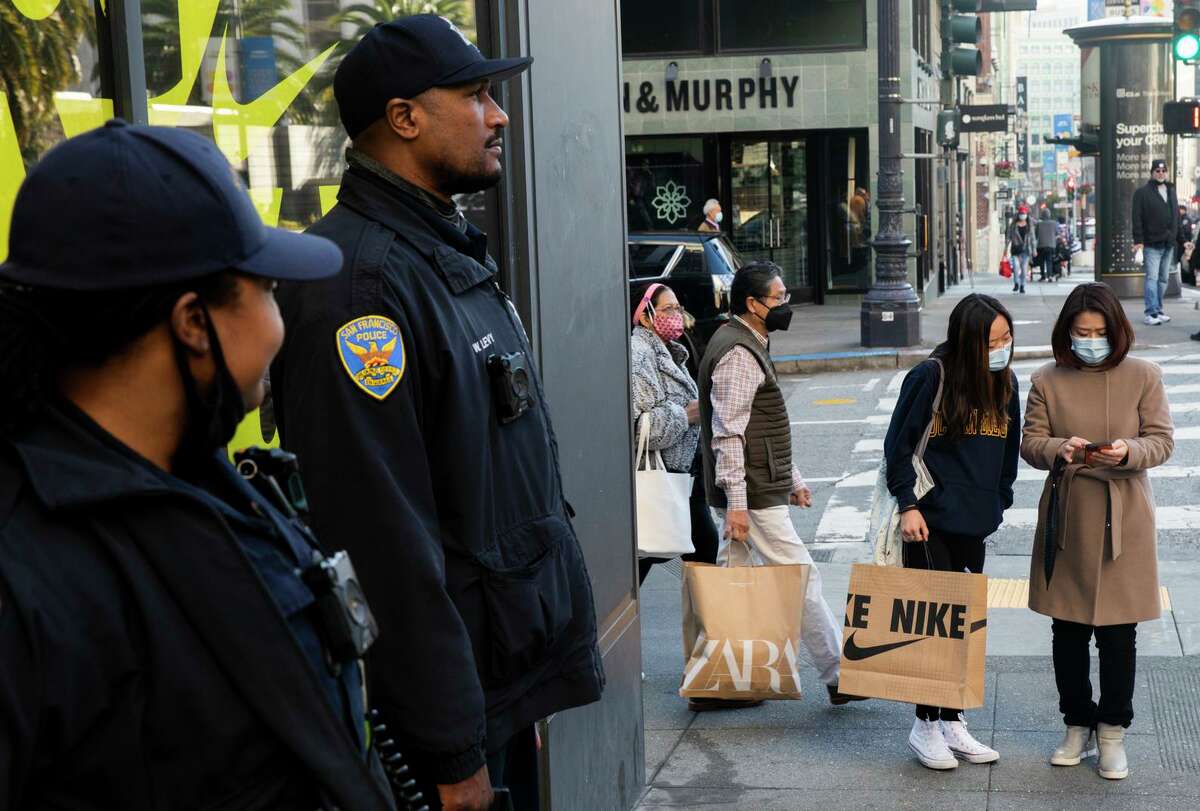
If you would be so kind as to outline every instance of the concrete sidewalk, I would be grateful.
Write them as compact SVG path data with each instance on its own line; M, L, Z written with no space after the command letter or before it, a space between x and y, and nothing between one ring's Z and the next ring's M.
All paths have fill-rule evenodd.
M868 349L861 347L860 305L804 305L797 308L789 331L771 334L771 352L780 373L811 373L824 371L884 368L906 368L922 360L945 336L950 313L963 296L975 291L997 297L1009 310L1015 322L1016 359L1049 358L1050 334L1066 296L1077 284L1094 280L1092 267L1076 265L1071 276L1055 283L1026 282L1026 295L1012 293L1012 282L993 272L966 279L922 310L922 346L904 349ZM1144 325L1141 299L1129 299L1122 302L1137 334L1137 344L1142 349L1189 343L1189 335L1200 329L1200 291L1185 286L1181 297L1166 300L1164 309L1173 321L1161 326Z
M1132 774L1124 781L1105 781L1095 773L1094 758L1072 768L1054 768L1046 761L1063 734L1051 664L1049 620L1024 608L990 609L985 705L966 714L972 733L1002 753L999 762L988 767L963 763L951 772L934 772L919 766L905 744L913 715L910 705L874 700L835 708L829 705L811 667L804 668L806 697L799 701L777 701L747 710L694 714L677 694L682 666L680 582L667 566L656 566L641 592L647 789L639 808L784 809L1152 809L1195 809L1200 805L1200 599L1186 586L1200 575L1200 563L1172 563L1161 571L1173 607L1158 622L1139 625L1135 720L1126 739ZM849 564L820 564L826 598L837 610L849 579ZM1028 577L1029 557L990 556L986 567L990 578Z

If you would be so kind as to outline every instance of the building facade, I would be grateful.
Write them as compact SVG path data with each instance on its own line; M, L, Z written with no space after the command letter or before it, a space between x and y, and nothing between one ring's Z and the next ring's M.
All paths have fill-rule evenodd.
M873 193L878 165L878 108L876 3L865 0L811 0L800 4L777 0L622 0L622 105L625 139L627 218L631 231L696 229L703 220L703 202L716 198L724 210L722 228L745 259L769 259L780 265L794 301L839 302L857 300L873 283ZM940 91L939 3L935 0L901 0L902 87L906 98L931 102L905 105L903 112L904 188L911 212L904 219L916 256L909 262L910 282L923 295L937 295L954 281L952 254L959 236L953 211L961 196L941 194L952 175L933 138Z

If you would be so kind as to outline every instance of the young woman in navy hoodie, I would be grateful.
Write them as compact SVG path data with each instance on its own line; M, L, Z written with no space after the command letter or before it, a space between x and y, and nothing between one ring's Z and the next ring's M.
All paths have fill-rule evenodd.
M985 539L999 527L1004 510L1012 505L1020 443L1020 406L1017 380L1010 368L1013 342L1012 318L1001 303L988 295L970 294L957 305L950 316L947 340L905 377L884 444L890 490L900 505L904 564L909 568L982 572L985 556ZM959 709L918 706L908 744L922 764L931 769L957 768L959 758L972 763L994 763L999 753L970 736ZM918 502L914 493L913 455L932 419L932 431L923 458L936 485ZM943 384L942 400L936 416L931 411L940 380Z

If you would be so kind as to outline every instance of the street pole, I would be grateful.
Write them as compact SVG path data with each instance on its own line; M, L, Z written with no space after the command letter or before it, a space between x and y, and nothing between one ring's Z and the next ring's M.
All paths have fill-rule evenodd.
M880 226L872 242L876 258L874 284L863 300L861 311L861 344L866 347L897 347L920 344L920 302L907 277L907 257L911 242L903 232L904 203L901 158L901 121L899 0L878 0L878 115L879 166L876 202Z

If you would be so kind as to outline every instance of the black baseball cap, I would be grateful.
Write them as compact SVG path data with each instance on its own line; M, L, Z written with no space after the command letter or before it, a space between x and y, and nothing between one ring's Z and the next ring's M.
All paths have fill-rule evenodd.
M395 98L411 99L430 88L465 84L487 78L497 82L525 71L533 61L532 57L486 59L456 26L444 17L434 14L418 14L375 25L346 55L335 73L334 92L343 125L352 139L385 114L386 103Z
M1151 172L1155 171L1155 170L1160 168L1166 170L1168 165L1164 159L1153 159L1151 166Z
M18 191L13 210L7 261L0 265L0 279L38 287L86 291L146 287L188 280L230 270L272 279L309 280L335 275L342 266L342 251L327 239L265 226L233 168L213 142L187 130L131 124L115 118L103 126L56 145L32 168Z

